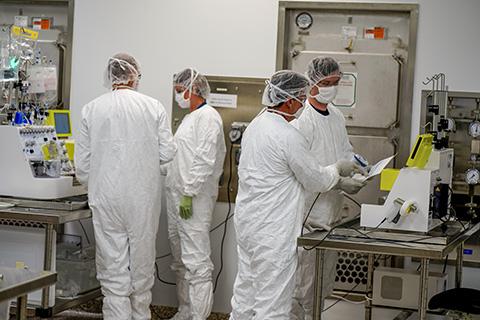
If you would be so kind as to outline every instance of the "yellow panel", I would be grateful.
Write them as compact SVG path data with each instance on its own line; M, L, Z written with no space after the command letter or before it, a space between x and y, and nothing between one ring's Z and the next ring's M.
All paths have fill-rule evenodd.
M12 35L19 37L20 37L33 40L37 40L38 38L39 32L35 31L31 29L26 28L17 26L12 26L11 31Z
M423 134L418 136L417 140L413 149L407 161L407 166L409 167L424 168L427 163L431 153L433 145L433 135L429 134Z
M48 126L54 126L56 129L57 137L62 138L67 138L71 136L71 125L70 114L70 110L48 110L48 115L46 119L45 120L44 124ZM68 116L68 132L59 132L56 122L55 117L56 114L67 114Z
M380 190L385 191L390 191L392 188L399 174L400 170L401 169L397 169L387 168L388 169L384 169L381 173L380 186Z
M74 140L65 140L65 147L66 147L69 160L72 161L74 160L74 150L75 146L74 144Z

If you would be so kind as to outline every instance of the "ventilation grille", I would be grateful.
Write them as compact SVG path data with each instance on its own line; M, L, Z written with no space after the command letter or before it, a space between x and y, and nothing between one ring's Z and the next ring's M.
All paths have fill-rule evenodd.
M360 292L366 292L366 288L368 273L368 255L360 253L348 252L339 252L338 262L336 267L335 288L336 290ZM375 267L385 264L385 259L380 259L376 258Z
M0 219L0 225L5 225L19 227L41 228L44 228L44 225L42 223L27 221L20 220L6 219Z

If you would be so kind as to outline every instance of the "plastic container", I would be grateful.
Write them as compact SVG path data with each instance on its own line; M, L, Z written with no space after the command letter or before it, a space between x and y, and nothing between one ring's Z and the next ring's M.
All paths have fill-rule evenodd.
M100 284L96 278L95 255L95 248L92 246L81 249L77 246L69 244L57 244L57 271L56 296L66 298L71 298L100 287Z

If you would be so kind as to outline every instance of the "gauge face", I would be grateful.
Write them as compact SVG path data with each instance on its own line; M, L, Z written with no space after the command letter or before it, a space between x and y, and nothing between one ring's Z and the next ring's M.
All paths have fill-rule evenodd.
M307 12L301 12L303 13L299 13L296 18L296 24L300 29L305 30L311 27L313 20L312 16Z
M240 139L242 135L242 132L239 130L234 129L229 132L229 137L232 142L234 142Z
M471 185L475 185L479 183L480 181L480 174L479 170L473 168L466 170L466 177L465 179L467 183Z
M480 137L480 122L478 121L474 121L470 123L469 128L469 134L473 137L475 138Z

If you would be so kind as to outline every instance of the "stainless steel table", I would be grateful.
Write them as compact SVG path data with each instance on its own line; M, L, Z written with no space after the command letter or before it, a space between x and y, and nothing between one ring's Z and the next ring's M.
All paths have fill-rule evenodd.
M52 244L54 240L55 232L60 225L67 223L89 218L91 217L91 210L87 209L71 210L56 210L40 208L12 207L0 209L0 219L22 221L26 222L43 224L45 228L45 240L44 263L44 270L48 271L52 271L52 260L53 256ZM50 291L50 287L43 287L42 294L41 308L39 311L41 316L51 316L53 309L48 306ZM95 294L89 294L85 296L91 299L100 296L100 290L96 290ZM55 311L62 311L62 307L56 306ZM68 306L72 306L72 300L69 300ZM81 301L85 301L83 295Z
M420 258L420 266L419 302L418 311L420 320L426 320L428 297L428 277L430 260L444 259L450 253L456 249L457 254L455 283L456 287L460 287L462 282L463 254L464 242L480 229L480 224L466 226L458 223L451 223L447 236L435 231L430 234L416 234L391 231L371 230L359 228L357 224L351 223L345 226L338 226L332 232L320 231L310 233L298 238L297 246L308 247L316 251L316 260L314 302L313 319L321 320L321 303L323 295L322 290L323 275L319 270L323 263L326 250L357 252L368 254L367 297L365 305L365 320L372 320L372 306L374 255L387 255Z
M45 271L45 272L34 274L29 279L16 283L4 288L0 288L0 302L11 300L17 298L16 313L16 319L20 319L23 320L27 319L27 294L43 288L48 287L52 285L56 282L57 277L57 273L49 272Z

